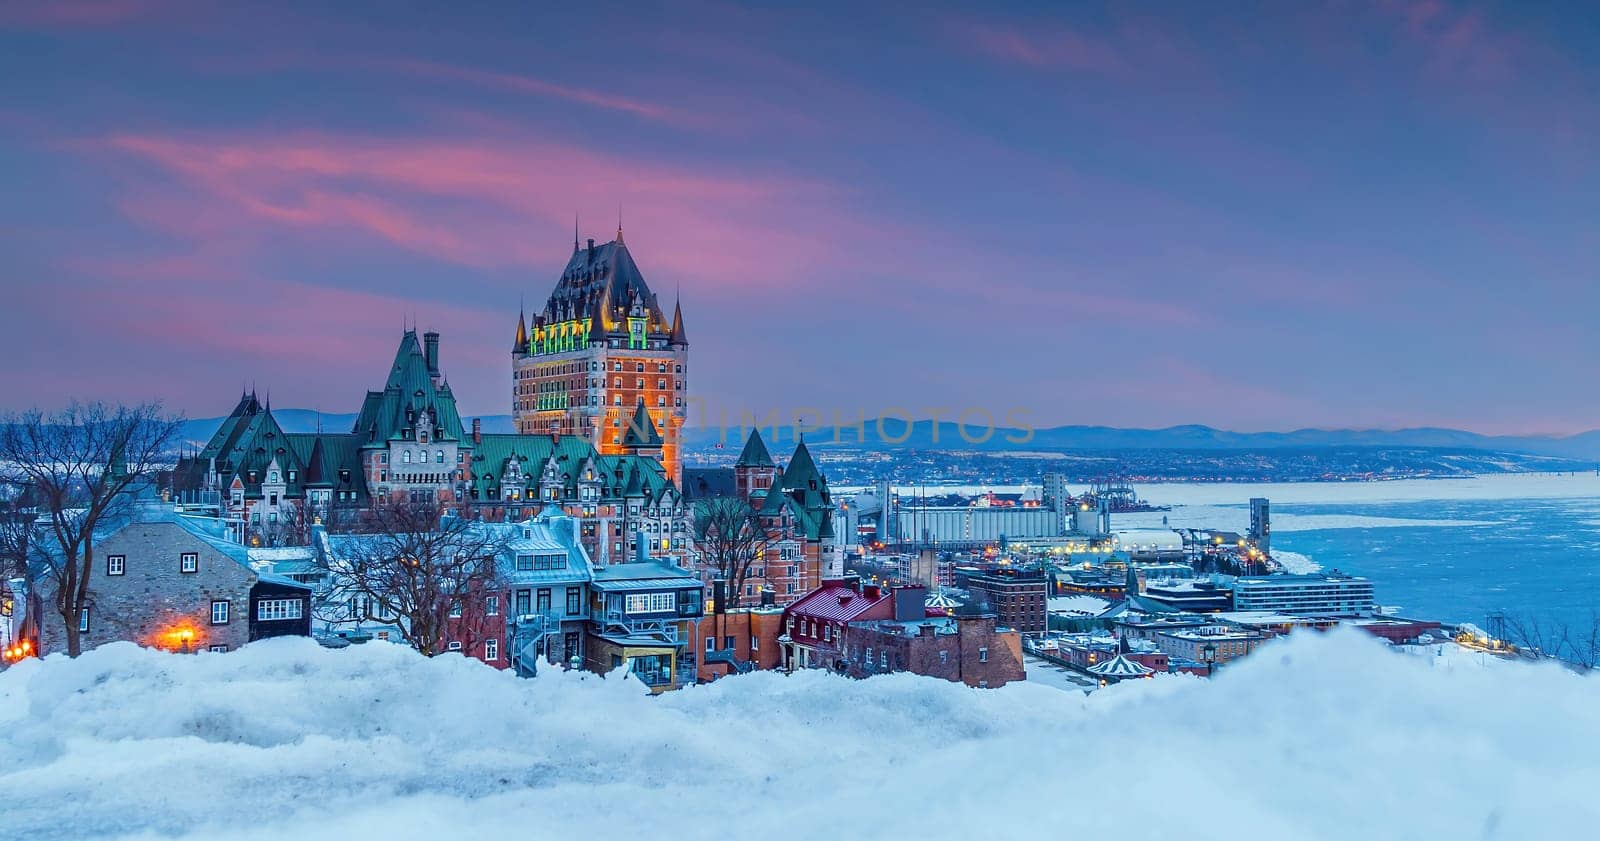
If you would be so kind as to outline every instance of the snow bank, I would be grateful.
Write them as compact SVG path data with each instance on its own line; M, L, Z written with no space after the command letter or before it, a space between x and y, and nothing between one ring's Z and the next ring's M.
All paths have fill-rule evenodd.
M1321 571L1321 564L1305 554L1286 550L1276 549L1272 552L1273 559L1277 561L1285 571L1291 574L1308 574Z
M0 817L7 838L297 839L511 837L989 838L1037 834L1128 839L1587 838L1599 821L1600 682L1551 667L1511 664L1501 669L1436 669L1424 658L1396 655L1363 634L1343 631L1276 642L1209 682L1181 676L1135 681L1087 696L1024 683L989 692L907 675L852 681L823 674L754 674L657 698L646 697L635 682L556 672L528 682L456 657L424 659L399 646L372 644L331 652L304 640L273 640L225 655L180 656L115 644L70 661L28 662L0 675L0 787L8 796Z

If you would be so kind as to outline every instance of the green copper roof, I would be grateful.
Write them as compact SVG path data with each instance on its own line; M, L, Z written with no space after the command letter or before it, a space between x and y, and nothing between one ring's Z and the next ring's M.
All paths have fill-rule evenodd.
M454 397L446 385L434 386L434 373L429 371L424 353L415 331L407 330L403 335L383 391L367 392L353 431L369 446L381 446L392 440L411 439L418 418L426 411L433 419L436 439L461 441L464 436Z
M663 444L663 440L652 419L642 399L638 404L621 443L623 447L632 449L643 448L660 448Z
M753 429L735 465L737 467L775 467L775 463L759 433L759 429Z

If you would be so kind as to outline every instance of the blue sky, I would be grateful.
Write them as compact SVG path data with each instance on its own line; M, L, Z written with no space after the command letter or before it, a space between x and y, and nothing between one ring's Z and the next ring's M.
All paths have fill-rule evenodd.
M1244 430L1323 426L1449 425L1489 432L1568 432L1598 427L1596 314L1600 314L1600 17L1583 3L1027 4L593 4L553 10L534 4L260 4L103 0L85 3L0 3L0 262L9 294L0 328L21 351L0 375L11 408L85 397L161 399L195 417L225 412L243 381L272 389L275 404L350 412L381 379L404 320L442 331L446 372L468 413L509 412L509 349L519 300L542 304L569 252L575 214L586 237L611 238L620 204L630 247L658 295L684 298L696 398L727 413L812 407L847 417L894 407L1023 411L1030 422L1157 426L1191 421Z

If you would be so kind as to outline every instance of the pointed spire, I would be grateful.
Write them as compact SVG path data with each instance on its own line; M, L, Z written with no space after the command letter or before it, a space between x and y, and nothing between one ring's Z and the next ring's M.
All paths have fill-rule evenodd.
M734 467L754 467L769 468L776 466L757 428L753 428L751 433Z
M513 348L513 353L526 353L528 348L528 337L526 325L525 314L519 307L519 316Z
M591 308L590 316L591 320L590 332L588 339L592 342L604 342L608 327L606 323L610 308L610 285L605 285L600 296L595 301Z
M670 344L674 346L687 346L686 331L681 310L681 298L675 305L671 329Z
M663 441L642 399L640 399L632 418L628 423L627 430L623 437L622 446L629 449L642 448L658 448L662 446Z
M579 214L575 211L574 218L574 228L573 251L574 254L578 253L579 249Z
M616 241L619 245L624 244L622 217L622 205L619 200L618 207L618 223Z

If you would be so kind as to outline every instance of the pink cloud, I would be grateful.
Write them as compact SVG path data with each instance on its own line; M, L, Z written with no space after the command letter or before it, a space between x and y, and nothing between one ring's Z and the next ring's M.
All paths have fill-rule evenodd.
M839 217L839 190L830 185L777 176L748 177L619 158L530 136L393 139L328 135L230 137L222 140L117 133L97 145L135 157L178 177L197 194L187 199L268 224L303 230L355 231L401 248L448 262L483 268L547 261L552 249L529 235L529 229L560 230L569 227L574 209L626 205L631 218L644 219L659 233L663 251L651 259L724 281L779 280L803 264L816 241L784 217L813 214L819 221ZM138 213L180 226L194 223L195 214L169 196L159 210L141 208ZM807 228L832 226L827 220Z
M569 86L526 75L487 71L419 60L381 61L377 66L420 77L458 81L489 88L568 100L608 110L618 111L653 120L681 122L686 118L665 105L588 89Z
M993 57L1039 69L1066 69L1106 75L1120 75L1128 70L1128 64L1116 48L1107 39L1087 36L1061 26L1050 26L1028 29L984 23L968 23L958 27L958 32L979 50Z

